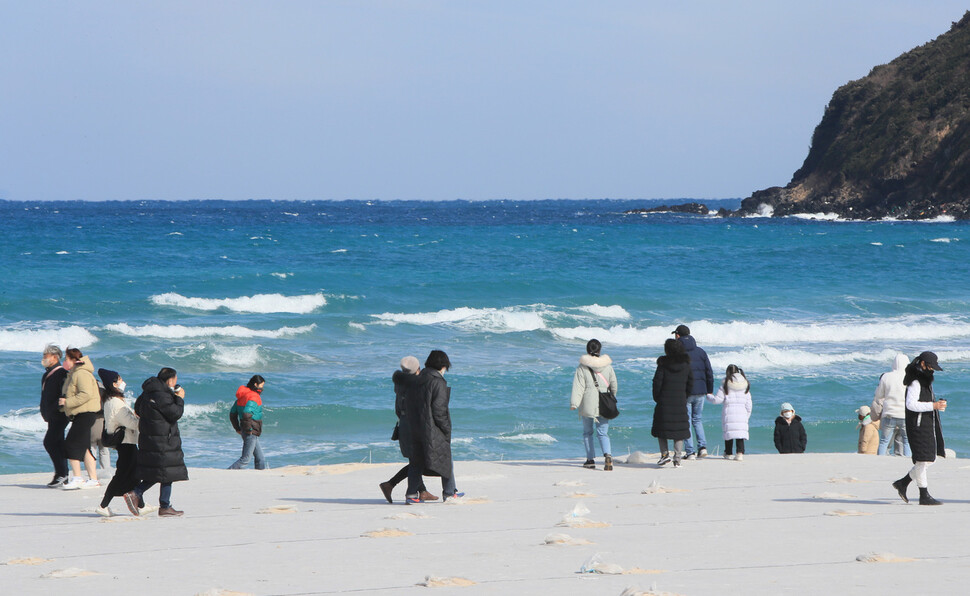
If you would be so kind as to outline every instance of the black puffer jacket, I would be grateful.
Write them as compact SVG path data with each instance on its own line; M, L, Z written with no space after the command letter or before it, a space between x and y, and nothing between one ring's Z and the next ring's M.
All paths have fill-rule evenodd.
M775 418L774 442L778 452L783 454L792 453L804 453L807 446L807 434L801 420L800 416L794 415L790 425L782 415Z
M392 376L392 381L394 386L395 398L395 412L398 418L398 435L399 445L402 455L406 458L410 458L412 435L408 420L406 408L406 395L409 388L413 387L418 383L419 377L418 375L406 372L401 370L396 370Z
M685 354L679 358L664 356L658 357L656 370L653 380L653 398L656 403L651 433L654 437L672 440L683 440L690 437L690 425L687 409L687 397L693 384L693 377L688 356Z
M156 377L151 377L142 384L142 393L136 400L135 411L139 418L139 433L136 477L140 480L163 483L188 480L188 476L181 444L178 421L183 416L184 402L166 384Z
M939 414L937 410L932 410L924 412L915 412L906 407L906 430L911 451L913 462L931 462L935 461L936 456L945 457L945 450ZM935 397L932 389L933 371L923 371L918 364L912 363L906 367L903 383L906 388L916 379L920 384L920 402L935 402Z
M451 437L452 431L449 408L450 396L450 389L439 371L426 368L417 376L417 382L406 391L405 408L411 434L411 457L424 464L424 475L434 475L448 477L452 474L453 466L451 446Z
M67 373L59 363L58 365L47 368L42 377L42 391L40 403L40 412L44 421L49 422L55 420L58 416L65 417L59 406L59 400L62 395L62 390Z

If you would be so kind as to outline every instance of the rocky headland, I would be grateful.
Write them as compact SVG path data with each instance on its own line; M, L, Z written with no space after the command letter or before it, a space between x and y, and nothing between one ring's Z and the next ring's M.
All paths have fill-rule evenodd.
M970 219L970 10L950 30L934 40L901 55L888 64L877 66L864 78L847 83L835 92L813 134L809 155L787 185L756 191L735 211L720 210L723 216L742 216L760 213L781 216L799 213L833 213L848 219L929 219L947 216L957 219Z

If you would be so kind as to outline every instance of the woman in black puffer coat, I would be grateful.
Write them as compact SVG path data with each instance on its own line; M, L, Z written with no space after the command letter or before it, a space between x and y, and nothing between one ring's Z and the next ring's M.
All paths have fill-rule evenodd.
M687 399L693 383L693 377L690 367L690 359L682 343L675 339L668 339L664 344L665 355L658 358L656 371L653 380L653 398L656 403L651 434L659 440L661 455L658 465L662 466L671 461L668 449L668 440L674 440L674 449L673 462L675 467L680 467L680 460L684 447L684 440L690 437L690 422L687 410Z

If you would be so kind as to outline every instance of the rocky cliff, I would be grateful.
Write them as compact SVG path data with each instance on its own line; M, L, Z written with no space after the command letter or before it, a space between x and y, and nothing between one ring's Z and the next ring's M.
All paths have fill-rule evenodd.
M970 219L970 10L947 33L896 58L888 64L875 67L867 76L842 86L834 94L814 132L809 154L788 185L757 191L743 201L735 216L756 213L769 206L776 215L825 212L855 219L894 217L902 219L924 219L947 215L960 219Z

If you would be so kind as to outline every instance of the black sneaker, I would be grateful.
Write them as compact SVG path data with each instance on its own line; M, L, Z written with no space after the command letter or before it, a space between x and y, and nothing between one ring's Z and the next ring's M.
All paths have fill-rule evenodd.
M675 468L679 468L681 467L681 463L680 460L675 459L674 461L673 459L673 467Z
M705 458L709 455L708 454L706 447L701 447L698 452L697 455L698 458Z
M59 476L55 475L51 482L47 483L47 487L54 488L58 488L67 482L68 478L67 476Z
M666 453L663 453L657 463L658 466L663 466L672 461L670 456Z
M595 464L594 460L590 459L587 459L583 465L584 468L591 469L595 469Z

